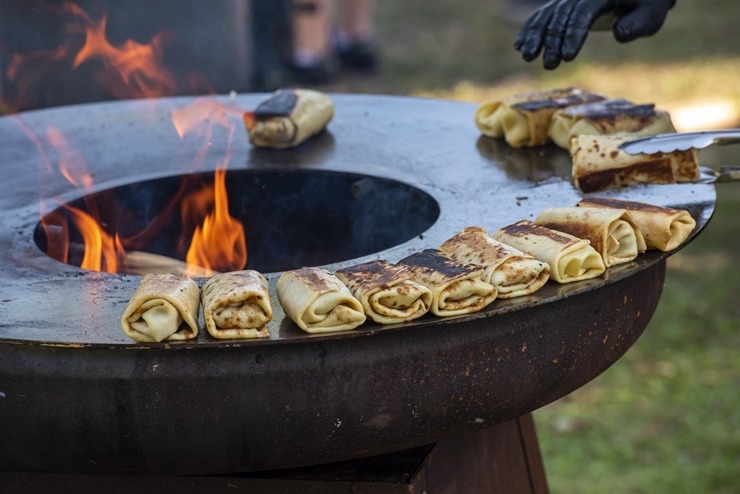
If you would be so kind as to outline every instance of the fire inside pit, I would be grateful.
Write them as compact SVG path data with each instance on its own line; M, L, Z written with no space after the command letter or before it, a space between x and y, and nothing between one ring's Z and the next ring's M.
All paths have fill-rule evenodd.
M399 181L353 173L301 170L234 170L225 174L229 213L233 222L224 235L242 236L241 244L225 239L226 251L215 266L199 266L217 271L237 270L245 267L267 273L339 262L371 254L400 244L426 231L439 217L439 205L429 194ZM85 233L79 230L87 224L77 218L96 216L97 223L105 226L107 238L117 237L121 250L119 268L103 265L100 270L113 272L162 271L184 268L186 259L190 263L191 239L202 221L193 202L204 196L211 197L214 184L214 173L199 173L142 181L91 194L69 203L45 216L37 226L34 237L39 248L55 259L72 265L85 267L84 256L91 249ZM152 255L145 266L127 264L127 254L134 251L140 259L142 251L181 261L183 266ZM198 268L196 258L192 267Z

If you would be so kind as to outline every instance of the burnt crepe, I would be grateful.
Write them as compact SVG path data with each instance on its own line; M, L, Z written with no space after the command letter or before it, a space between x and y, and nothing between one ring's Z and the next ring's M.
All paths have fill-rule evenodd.
M592 136L580 135L571 139L572 176L576 187L585 193L611 188L641 184L664 184L695 181L699 179L700 173L695 149L663 153L630 155L618 148L620 144L631 138L615 136Z
M498 298L511 298L531 294L543 286L549 278L550 270L549 265L535 259L531 256L492 238L482 227L472 226L466 228L446 241L439 247L439 251L444 255L463 263L478 265L484 268L483 279L497 288Z
M198 333L197 321L198 317L200 291L196 282L183 274L148 274L143 277L128 304L121 319L121 326L126 335L139 342L160 342L164 340L186 340L196 337Z
M269 296L269 285L263 274L252 270L245 270L219 274L207 280L202 287L201 296L204 318L208 332L214 337L220 339L235 339L265 337L270 336L266 325L272 318L272 311Z
M655 104L636 104L625 99L618 98L571 106L559 110L554 113L548 131L549 138L557 145L567 150L570 149L570 138L580 135L611 135L628 136L632 138L663 133L675 132L675 128L672 123L668 112L655 108Z
M376 260L339 270L335 274L350 290L354 296L361 302L366 315L376 322L383 324L390 324L408 321L418 318L428 312L432 301L432 293L428 288L414 281L411 271L405 266L395 265L383 260Z
M263 102L251 113L245 114L244 119L252 145L260 147L285 148L297 146L309 138L324 130L333 117L334 113L334 107L330 98L325 94L319 91L303 89L282 89L277 91L269 98Z
M621 209L589 208L584 207L561 207L544 210L536 219L535 223L548 228L570 234L577 237L589 240L591 245L601 256L606 267L629 262L636 258L639 253L646 251L646 245L643 236L628 211Z
M642 232L648 249L655 249L665 252L673 250L682 244L689 236L696 226L695 220L687 211L668 207L663 207L637 202L595 197L582 200L578 203L578 207L601 208L610 208L623 209L629 212L638 228Z
M323 269L314 267L305 267L300 269L284 272L277 281L276 288L278 299L285 313L289 317L304 331L310 333L320 333L351 330L364 323L366 319L361 303L355 299L349 289L335 276Z
M399 265L408 267L412 272L415 281L427 287L432 292L432 301L430 311L437 316L452 316L472 313L480 310L495 300L497 296L496 288L491 284L483 280L483 268L469 264L464 264L444 256L434 249L427 249L400 260Z
M540 91L535 91L517 94L502 99L489 101L481 104L475 113L474 120L481 133L487 136L497 138L503 137L510 146L517 148L539 146L548 143L548 131L552 115L558 110L566 107L605 99L603 96L583 91L577 88L570 87Z
M514 224L507 226L494 233L493 237L497 240L520 250L549 265L550 269L550 278L560 283L568 283L597 277L605 271L605 266L599 253L590 245L588 240L579 238L569 234L544 227L527 220L522 220Z

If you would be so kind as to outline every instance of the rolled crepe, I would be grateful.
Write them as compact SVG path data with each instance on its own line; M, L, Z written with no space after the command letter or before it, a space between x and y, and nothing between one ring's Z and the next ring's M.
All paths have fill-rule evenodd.
M249 134L250 142L256 147L286 148L297 146L309 138L324 130L333 117L334 113L334 106L330 98L325 94L319 91L303 89L282 89L277 91L269 98L263 102L251 113L245 114L244 121Z
M573 87L536 91L517 94L502 99L489 101L481 104L475 113L474 119L477 126L484 135L497 138L503 137L512 148L542 146L548 142L548 130L552 115L559 109L570 106L604 99L604 97L596 94L586 92Z
M484 268L483 280L495 286L499 298L506 299L531 294L543 286L549 278L550 272L549 265L535 259L531 256L494 239L482 227L472 226L466 228L446 241L439 247L439 251L446 256L463 263L478 265Z
M570 138L580 135L608 135L627 136L632 139L643 136L675 132L669 113L663 110L656 109L654 104L636 104L625 99L610 99L579 105L570 106L556 111L552 117L548 131L549 138L557 145L566 150L570 149Z
M350 290L356 299L360 301L367 316L381 324L391 324L414 320L420 317L428 312L432 301L432 293L428 288L414 281L411 271L405 266L395 265L383 260L377 260L338 270L335 274Z
M201 296L204 317L207 330L214 338L223 339L240 339L264 337L270 336L267 325L272 318L272 312L269 295L269 284L261 273L251 270L244 270L219 274L208 279L202 287Z
M546 209L536 218L535 223L551 229L571 234L576 237L589 240L591 245L601 256L606 267L631 261L635 259L639 253L646 251L646 244L643 236L628 211L621 209L589 208L582 207L561 207Z
M323 269L312 267L305 267L297 270L284 272L278 280L276 286L278 299L286 315L292 319L302 330L308 333L321 333L351 330L363 324L366 319L362 305L352 294L348 288L335 276Z
M601 257L586 239L581 239L569 234L544 227L527 220L521 220L494 233L493 237L497 240L531 255L536 259L547 263L550 267L550 278L560 283L568 283L597 277L605 271L605 266Z
M430 311L434 314L442 317L459 315L471 313L481 310L496 299L497 295L496 288L491 284L483 280L483 268L469 264L464 264L444 256L434 249L427 249L400 260L399 265L408 267L412 272L415 281L427 287L432 292L432 300Z
M196 337L198 333L199 288L195 281L182 274L148 274L143 277L128 304L121 319L121 326L126 335L139 342L160 342L164 340L186 340Z
M572 176L576 187L584 193L588 193L605 189L638 184L665 184L681 182L690 182L698 180L700 173L695 149L665 153L631 155L620 149L619 145L631 138L615 136L592 136L580 135L571 139Z
M675 249L685 242L696 226L696 221L687 211L668 207L663 207L637 202L595 197L590 197L579 202L577 206L593 208L614 208L627 210L644 237L647 248L667 252Z

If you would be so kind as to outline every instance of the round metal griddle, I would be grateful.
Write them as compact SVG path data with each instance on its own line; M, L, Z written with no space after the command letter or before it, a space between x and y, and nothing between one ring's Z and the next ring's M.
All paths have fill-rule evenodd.
M153 179L214 169L228 147L227 130L215 128L204 163L196 159L203 139L179 139L170 120L171 111L193 102L190 98L85 105L30 112L0 119L0 163L3 168L0 227L0 418L0 470L204 474L275 469L350 459L413 447L508 420L552 402L588 382L614 363L641 334L657 306L665 273L665 254L649 252L627 265L612 267L599 279L566 285L550 282L533 296L496 301L483 312L443 320L430 315L410 323L388 326L367 323L355 331L324 335L304 335L281 311L273 290L278 273L266 273L271 282L274 312L270 339L255 341L215 341L203 329L196 341L138 345L123 336L119 320L140 277L86 271L48 258L33 241L42 196L45 211L90 193ZM439 217L425 232L388 249L326 265L330 270L377 258L395 261L421 249L434 247L467 225L480 225L492 231L521 219L532 219L546 207L574 205L581 196L569 182L570 160L566 152L552 147L512 150L502 142L481 137L473 123L474 105L449 101L377 96L333 95L337 113L327 132L293 150L263 150L251 148L245 134L236 133L229 170L312 171L360 174L403 182L428 194L439 204ZM707 225L715 206L715 189L706 183L639 187L608 192L603 195L688 209L699 224L692 239ZM52 169L63 158L44 144L42 154L34 142L45 136L48 128L58 129L90 167L96 184L93 190L77 191ZM266 95L242 95L235 101L237 107L254 108Z

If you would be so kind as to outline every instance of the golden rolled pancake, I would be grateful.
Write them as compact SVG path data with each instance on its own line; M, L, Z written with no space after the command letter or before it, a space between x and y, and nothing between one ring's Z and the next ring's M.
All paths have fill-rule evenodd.
M606 267L624 263L634 260L640 252L646 251L646 244L642 234L628 211L621 209L589 208L582 207L560 207L546 209L535 218L535 223L545 227L572 235L576 237L589 240L591 245L601 256Z
M334 106L331 100L326 94L316 90L298 89L280 89L259 105L253 112L244 114L244 121L248 131L250 142L256 147L287 148L296 146L325 129L333 117L334 113Z
M521 93L497 100L488 101L479 106L474 115L474 120L481 133L487 136L497 138L503 137L510 146L515 148L540 146L548 143L548 131L552 115L559 109L570 106L604 99L604 97L593 93L586 92L574 87L569 87L540 91L536 91Z
M572 161L572 177L577 188L585 193L638 184L665 184L697 181L700 176L696 149L663 153L631 155L620 149L619 145L632 138L616 136L594 136L580 135L572 138L570 150Z
M212 277L203 284L201 292L201 299L206 327L210 335L219 339L240 339L268 337L269 333L267 325L272 320L272 312L269 294L269 285L265 277L259 272L252 270L244 270L232 272L222 273Z
M121 319L121 326L126 335L139 342L160 342L166 340L184 340L195 338L198 333L198 316L200 291L195 281L182 274L148 274L143 277L128 304Z
M663 207L637 202L595 197L590 197L579 202L578 207L599 208L613 208L627 210L643 235L648 249L655 249L666 252L676 249L689 237L696 225L696 221L687 211L668 207Z
M497 240L520 250L549 265L550 269L550 278L559 283L567 283L594 278L602 274L606 268L601 256L590 244L588 240L579 238L572 235L547 228L527 220L522 220L514 224L505 227L494 233L493 237Z
M305 267L300 269L284 272L277 281L276 288L278 299L285 313L289 317L304 331L308 333L322 333L351 330L363 324L366 319L362 305L352 294L348 288L334 275L323 269L314 267Z
M395 265L384 260L376 260L339 270L335 274L350 290L356 299L360 301L367 316L379 324L390 324L410 321L420 317L429 311L432 300L432 293L428 288L414 281L412 272L405 266Z
M625 99L619 98L598 101L581 105L570 106L556 111L552 117L548 131L549 138L559 147L569 150L571 138L580 135L610 135L627 136L632 139L643 136L675 132L675 128L668 112L655 108L655 104L636 104Z
M495 300L497 296L496 288L491 284L483 280L483 268L469 264L461 263L445 256L433 249L427 249L411 255L399 261L399 265L408 267L412 272L415 281L427 287L432 292L432 300L430 311L434 314L442 317L468 314L481 310Z
M535 259L531 256L496 240L489 235L483 227L470 226L448 239L439 247L439 251L444 255L460 262L480 266L484 268L483 280L495 286L499 298L505 299L531 294L543 286L549 278L550 272L549 265Z

